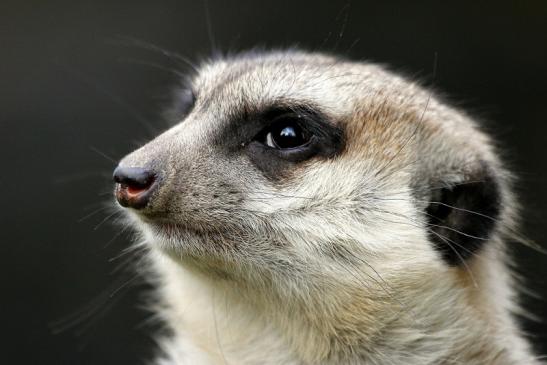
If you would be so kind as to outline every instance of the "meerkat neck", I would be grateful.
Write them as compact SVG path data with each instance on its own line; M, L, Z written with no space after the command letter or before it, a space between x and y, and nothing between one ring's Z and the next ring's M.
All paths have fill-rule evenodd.
M440 364L533 364L527 344L520 337L509 313L512 295L506 275L495 249L485 255L489 264L474 265L470 262L469 271L462 276L462 284L477 287L470 293L457 287L460 283L439 282L435 272L422 272L423 279L421 289L415 292L404 291L393 302L374 309L371 302L352 293L338 293L334 296L325 295L315 299L311 295L306 302L283 303L279 296L253 292L239 285L211 278L195 270L190 270L169 259L158 256L162 295L166 303L163 313L174 334L171 340L171 358L175 358L174 351L195 354L197 363L210 364L236 363L241 364Z

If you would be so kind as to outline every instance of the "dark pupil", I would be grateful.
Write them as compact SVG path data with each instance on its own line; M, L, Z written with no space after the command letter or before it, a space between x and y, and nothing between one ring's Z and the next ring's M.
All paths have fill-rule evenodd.
M282 126L273 132L272 136L276 145L280 148L292 148L300 146L306 143L305 137L300 127L296 125L288 125Z

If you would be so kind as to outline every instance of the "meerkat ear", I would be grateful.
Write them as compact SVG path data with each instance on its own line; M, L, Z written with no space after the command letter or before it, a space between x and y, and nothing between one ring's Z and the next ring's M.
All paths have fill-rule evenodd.
M433 189L430 198L429 204L426 210L429 228L428 232L431 240L446 262L453 267L459 265L476 253L487 243L494 233L501 206L501 200L499 184L496 178L484 163L479 171L470 175L459 183L439 188Z

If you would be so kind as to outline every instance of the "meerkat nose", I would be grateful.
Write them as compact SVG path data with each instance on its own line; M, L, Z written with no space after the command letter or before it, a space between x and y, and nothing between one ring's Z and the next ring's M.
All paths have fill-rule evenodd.
M120 205L136 209L144 208L147 204L153 191L157 185L156 176L152 171L143 168L135 167L126 167L118 166L114 171L113 178L116 183L115 194L116 198Z

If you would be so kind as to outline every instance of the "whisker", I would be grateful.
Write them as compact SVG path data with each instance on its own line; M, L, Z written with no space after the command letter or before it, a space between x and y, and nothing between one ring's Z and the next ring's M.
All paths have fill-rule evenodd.
M418 134L418 132L422 126L423 121L431 100L432 92L430 92L427 97L426 101L425 106L418 121L412 134L405 141L396 153L388 161L376 174L377 176L391 165L395 158L399 156L402 151L406 148L409 142L415 138ZM437 71L438 55L436 51L434 55L433 72L433 83L435 80Z
M103 206L105 207L101 207L82 217L77 220L78 223L80 223L89 218L95 215L100 212L102 212L106 210L112 208L109 206Z
M109 101L114 103L121 107L126 112L134 118L152 135L156 135L158 131L152 127L152 124L138 111L117 95L103 87L94 80L77 70L65 64L58 62L55 63L62 67L65 71L73 76L79 81L91 87L99 93L107 97Z
M87 172L82 172L70 174L65 175L56 177L52 179L52 183L57 184L64 184L91 178L102 177L109 177L110 174L103 171L98 171L94 172L90 171L85 171Z
M463 246L432 230L429 230L429 232L434 234L437 236L446 243L451 250L457 255L460 261L465 267L472 281L475 288L479 288L478 284L471 270L466 261L452 244L454 244L477 257L483 257L478 255L477 255Z
M110 246L113 242L130 228L130 226L129 225L125 225L122 229L117 232L103 247L103 249L105 249Z
M207 33L211 49L212 54L215 55L218 51L213 31L212 21L211 17L209 4L208 0L203 0L204 9L205 15L205 21L207 29Z
M467 270L473 280L474 284L476 284L476 279L475 281L471 271L465 260L457 250L452 245L457 246L471 255L481 260L489 260L489 258L478 254L470 250L466 247L452 240L447 237L436 232L426 226L424 227L415 221L407 217L402 216L395 213L394 212L384 211L384 213L395 215L409 220L409 222L399 222L391 221L384 219L383 220L389 223L395 224L399 224L408 225L419 228L424 228L430 233L435 235L445 242L449 247L458 257Z
M349 18L351 4L351 0L348 0L346 4L343 7L338 14L336 18L337 21L339 17L340 17L343 12L344 14L344 18L340 31L338 32L338 36L336 40L336 42L333 48L333 51L337 51L339 45L344 35Z
M443 228L461 235L466 237L484 241L487 241L488 239L489 238L475 236L458 230L454 228L448 226L442 225L433 224L427 223L428 227L432 227ZM429 216L432 216L428 214L426 214Z
M142 248L142 245L134 244L130 246L129 246L120 252L119 254L112 257L108 260L108 262L112 262L117 260L128 255L138 251L138 250Z
M198 66L194 63L188 58L178 53L170 51L164 48L158 46L152 43L133 37L129 36L125 36L119 35L116 39L120 40L122 45L130 45L138 47L161 54L173 60L177 60L190 67L196 72L200 71L199 70Z
M81 337L85 335L100 319L105 317L109 312L122 298L122 296L119 296L115 298L110 298L99 308L97 312L93 314L93 316L89 318L86 323L79 328L74 331L76 336Z
M107 221L112 217L118 214L119 215L120 215L124 212L120 211L114 211L114 212L110 214L107 216L94 227L93 230L97 230L98 229Z
M140 276L141 275L137 274L133 276L133 277L126 281L122 283L122 284L109 294L109 298L111 298L117 295L121 290L125 288L129 285L136 281Z
M471 210L454 206L443 202L433 201L426 201L413 198L412 199L396 198L389 198L373 197L377 200L398 201L403 201L416 202L430 204L435 204L444 206L449 208L455 210L475 215L491 220L498 223L498 219L495 218L476 211Z
M151 67L160 70L165 71L181 78L185 78L186 74L174 68L167 67L158 63L140 60L132 58L121 58L117 60L125 63L135 64L138 65Z
M118 299L113 302L110 293L113 287L117 286L124 279L118 278L106 289L97 295L85 305L71 313L59 319L50 322L49 325L50 329L53 334L59 334L78 326L87 321L87 325L84 326L84 330L80 329L76 332L77 335L81 335L90 327L90 323L92 324L109 311Z
M399 312L392 312L396 314L404 313L405 315L409 315L409 319L415 324L422 324L417 318L410 307L398 297L394 295L395 291L393 287L386 281L384 279L376 269L362 257L359 256L342 245L336 247L338 255L343 255L349 259L343 261L339 261L341 267L360 283L369 290L372 289L367 283L366 278L360 278L361 274L363 274L379 286L388 297L399 305L401 309ZM374 277L367 272L362 270L360 267L353 263L354 260L367 267L374 272L378 279ZM352 268L356 269L357 274L345 267L350 264Z
M93 146L89 146L89 149L103 157L112 162L116 165L119 163L113 158L109 156L105 153L99 150L95 147Z

